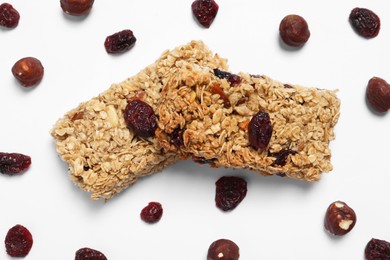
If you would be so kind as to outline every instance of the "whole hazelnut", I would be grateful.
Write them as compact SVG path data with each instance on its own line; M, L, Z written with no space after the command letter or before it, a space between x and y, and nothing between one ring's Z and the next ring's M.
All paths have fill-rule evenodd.
M291 14L284 17L280 23L279 28L279 32L280 36L284 43L290 46L296 47L300 47L304 45L308 40L310 36L310 32L306 21L302 16Z
M60 4L63 11L68 14L74 16L80 16L88 14L93 6L94 0L60 0Z
M325 229L332 234L337 236L341 236L346 234L352 230L355 225L356 221L356 215L353 209L348 206L345 202L340 201L336 201L331 203L327 209L325 216L324 225Z
M37 58L31 57L26 57L17 61L13 66L11 70L14 77L18 80L21 85L25 87L29 87L33 86L37 84L42 80L44 73L44 68L41 63Z
M366 97L368 102L374 110L378 112L383 113L389 110L390 108L390 86L384 79L377 77L372 77L369 81L366 90Z
M239 258L239 247L232 241L228 239L220 239L213 242L208 249L207 260L238 260Z

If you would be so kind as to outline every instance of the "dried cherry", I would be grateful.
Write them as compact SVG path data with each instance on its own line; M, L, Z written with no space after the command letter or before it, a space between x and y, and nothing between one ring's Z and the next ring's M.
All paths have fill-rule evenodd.
M17 153L8 153L0 152L0 172L4 174L13 175L21 173L25 171L30 167L31 163L31 157L23 154Z
M298 15L292 14L284 17L281 21L279 27L279 32L280 36L284 43L290 46L297 47L301 47L307 42L310 37L310 32L306 20L302 17Z
M120 31L111 35L107 36L104 43L105 48L108 54L109 53L116 54L125 52L129 50L133 47L136 42L136 38L131 30L127 29Z
M82 248L81 248L75 252L75 260L107 260L106 256L101 252L97 250L86 247Z
M60 4L63 11L66 13L70 15L76 16L80 16L88 14L91 10L94 3L94 0L60 0Z
M5 240L5 245L7 254L12 257L23 257L27 256L31 249L33 244L33 239L32 235L29 230L25 227L19 224L18 224L9 229L9 230L6 235Z
M250 145L255 149L259 149L264 150L266 149L270 141L272 134L273 129L269 115L267 112L259 112L254 115L250 121L248 129L248 136Z
M239 258L239 249L238 245L231 240L227 239L219 239L215 241L209 246L207 257L207 260L238 260Z
M390 258L390 242L383 240L372 238L367 244L365 248L365 259L368 260L389 260Z
M380 25L381 25L379 16L369 9L356 7L351 12L349 18L350 23L353 28L357 33L359 35L367 39L376 37L379 33L380 29Z
M224 211L228 211L233 209L237 207L243 200L246 196L247 192L247 182L243 178L235 176L223 176L217 180L215 184L216 186L216 190L215 201L217 207Z
M153 223L157 222L161 219L163 212L163 210L162 205L158 202L149 202L148 205L143 208L140 214L141 219L146 222L149 223Z
M192 11L195 17L200 24L207 28L209 28L213 22L218 12L219 7L217 3L213 0L196 0L191 4Z
M41 63L39 59L32 57L26 57L17 61L13 66L11 70L14 77L18 80L21 85L25 87L29 87L33 86L37 84L42 80L44 73L44 68Z
M286 164L288 156L288 155L292 154L291 155L298 153L297 152L287 148L285 149L283 149L278 152L274 153L272 153L269 155L275 157L275 159L271 165L272 166L283 166Z
M20 18L20 14L19 13L11 4L7 3L4 3L0 5L0 26L2 26L8 28L13 28L17 26L19 22Z
M242 79L240 76L229 72L223 71L219 69L214 69L213 71L215 76L221 79L225 79L233 86L237 85L241 83Z
M153 109L150 105L143 101L138 99L134 99L129 101L126 107L124 112L124 116L127 127L135 133L138 137L146 138L154 136L157 125L157 120Z

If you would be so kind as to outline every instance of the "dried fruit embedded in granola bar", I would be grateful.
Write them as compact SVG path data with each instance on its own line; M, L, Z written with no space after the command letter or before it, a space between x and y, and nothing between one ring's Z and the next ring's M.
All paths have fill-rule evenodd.
M86 247L82 248L81 248L75 252L75 260L107 260L106 256L101 252L97 250Z
M367 244L365 248L365 259L368 260L386 260L390 259L390 242L383 240L372 238Z
M149 223L154 223L160 220L162 216L163 212L163 210L162 205L158 202L149 202L148 205L143 208L140 214L141 219L146 222Z
M243 200L246 196L247 192L247 181L242 178L235 176L224 176L219 178L215 184L216 186L216 190L215 201L217 207L224 211L228 211L233 209L237 207Z
M283 149L278 152L274 153L272 153L269 155L275 157L275 159L271 165L272 166L283 166L286 164L288 156L288 155L292 154L291 155L298 153L297 152L287 148L285 149Z
M170 135L170 143L178 147L182 146L184 143L183 137L184 129L182 129L179 127L177 127Z
M231 105L230 101L228 97L224 92L220 85L219 84L215 84L211 87L210 92L213 94L218 94L223 101L225 109L226 108L231 107Z
M21 173L25 171L30 167L31 163L31 157L23 154L17 153L8 153L0 152L0 172L4 174L13 175Z
M23 257L27 256L31 249L33 244L33 239L32 235L29 230L25 227L19 224L18 224L9 229L9 230L6 235L5 240L5 246L7 254L12 257Z
M379 33L380 29L380 20L379 16L369 9L356 7L351 12L349 18L351 25L358 35L368 39L376 37Z
M106 37L104 44L107 53L116 54L125 52L129 50L133 47L136 42L136 38L131 30L127 29L126 29L124 30L123 30Z
M250 145L255 149L265 150L267 147L271 138L273 129L269 115L267 112L259 112L254 115L250 121L248 129L248 136Z
M13 28L17 26L19 22L20 18L20 14L19 13L11 4L7 3L4 3L0 5L0 26L3 26L9 28Z
M192 4L191 6L193 14L200 24L207 28L209 28L213 22L218 12L219 7L217 3L213 0L195 0Z
M214 69L213 71L215 76L221 79L225 79L233 86L237 85L241 83L242 79L239 75L224 71L223 71L219 69Z
M125 120L127 127L135 133L138 137L146 138L154 136L157 125L157 120L152 107L148 104L141 100L135 99L129 101L125 109L124 114Z

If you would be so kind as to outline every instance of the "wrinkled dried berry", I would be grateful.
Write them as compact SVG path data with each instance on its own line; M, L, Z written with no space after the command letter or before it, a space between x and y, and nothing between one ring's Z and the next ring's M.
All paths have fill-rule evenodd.
M33 86L37 84L42 80L44 73L44 68L41 63L39 59L32 57L26 57L17 61L13 66L11 70L13 75L18 81L21 85L25 87L29 87Z
M7 3L4 3L0 5L0 26L6 27L9 28L15 28L18 24L20 19L20 15L19 13L11 4Z
M215 198L216 206L222 210L227 211L231 210L235 208L242 202L245 197L247 193L247 182L242 178L234 176L224 176L219 178L215 184L216 186L216 193Z
M149 202L149 204L143 208L140 214L141 219L146 222L149 223L154 223L160 220L162 216L163 212L163 209L161 204L157 202Z
M86 248L81 248L75 252L75 260L107 260L106 256L101 252L97 250L85 247Z
M143 101L136 99L129 101L126 107L124 112L124 116L127 127L135 133L138 137L146 138L154 136L157 125L157 120L152 107Z
M270 156L275 157L275 159L271 165L272 166L283 166L286 164L288 156L288 155L292 154L291 155L298 153L297 152L287 148L285 149L283 149L278 152L270 154Z
M280 23L279 28L279 32L280 36L284 43L290 46L297 47L301 47L307 42L310 37L310 32L306 20L302 17L298 15L292 14L284 17Z
M271 138L273 129L270 119L269 114L265 112L259 112L254 115L250 121L248 129L248 136L250 145L255 149L265 150L267 147Z
M339 201L335 201L328 206L325 216L324 221L324 228L332 234L337 236L341 236L346 234L352 230L356 223L356 215L353 209L348 206L345 202Z
M228 239L221 239L214 241L209 247L207 256L207 260L238 260L240 255L239 252L239 248L237 244L232 241Z
M178 147L182 146L184 143L183 137L184 129L182 129L179 127L177 127L170 135L170 143Z
M25 171L30 167L31 163L31 157L23 154L15 153L8 153L0 152L0 172L4 174L13 175L21 173Z
M63 11L66 13L70 15L76 16L80 16L88 14L91 10L94 3L94 0L60 0L60 4Z
M367 244L365 248L365 259L368 260L389 260L390 258L390 242L383 240L372 238Z
M16 257L23 257L27 256L31 249L33 244L33 240L32 235L29 230L25 227L21 225L17 224L8 231L5 238L5 245L6 251L9 256Z
M108 54L109 53L116 54L125 52L129 50L133 47L136 42L136 38L131 30L127 29L126 29L106 37L104 44L105 48Z
M350 20L351 25L358 35L359 35L367 39L376 37L379 33L380 29L380 19L377 14L370 10L365 8L359 8L357 7L352 10L349 17L349 22Z
M192 11L195 17L200 24L207 28L209 28L213 22L218 12L219 7L217 3L213 0L196 0L191 4Z
M389 84L383 79L378 77L374 77L369 80L369 81L367 85L366 92L366 97L368 102L373 109L378 112L382 113L387 112L390 108L390 84Z
M240 76L229 72L223 71L218 69L214 69L213 71L215 76L221 79L225 79L231 84L229 85L235 86L241 83L242 79Z

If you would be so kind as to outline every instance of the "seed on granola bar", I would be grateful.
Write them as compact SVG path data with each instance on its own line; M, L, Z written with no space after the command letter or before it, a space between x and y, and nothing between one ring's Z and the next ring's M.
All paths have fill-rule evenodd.
M157 120L152 107L148 104L141 100L135 99L129 101L125 109L124 115L126 123L128 128L133 131L138 136L144 138L152 137L155 133L155 129L157 128Z

